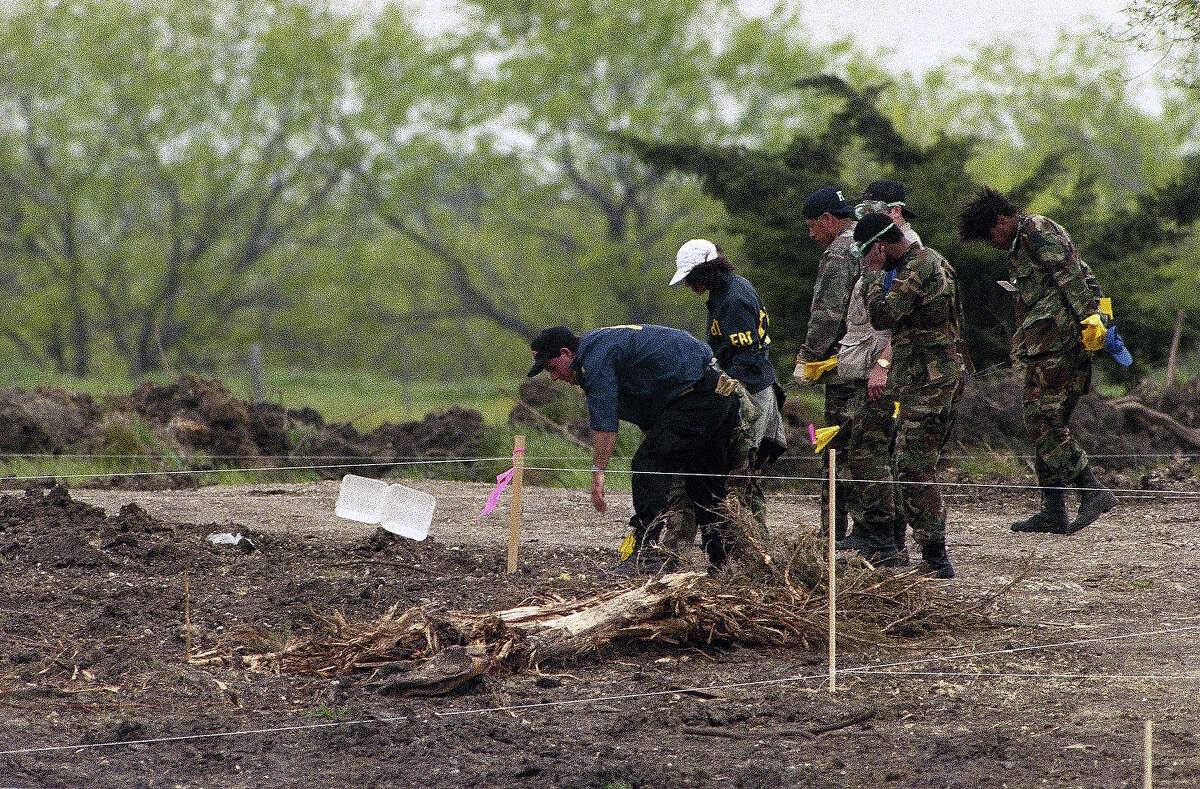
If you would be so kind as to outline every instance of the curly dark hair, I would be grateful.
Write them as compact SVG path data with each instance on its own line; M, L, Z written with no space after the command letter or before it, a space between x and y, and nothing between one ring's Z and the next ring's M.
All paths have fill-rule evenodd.
M1001 217L1017 215L1018 211L1004 195L986 186L980 189L962 208L958 216L958 232L960 240L965 241L979 240L989 241L991 231Z
M714 243L718 256L699 265L692 269L683 281L689 287L706 291L710 291L724 280L726 274L734 270L734 266L728 261L722 248Z

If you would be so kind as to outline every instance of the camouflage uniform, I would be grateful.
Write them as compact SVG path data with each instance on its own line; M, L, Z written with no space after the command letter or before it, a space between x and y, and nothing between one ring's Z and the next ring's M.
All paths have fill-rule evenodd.
M803 362L823 361L837 353L838 341L844 335L846 314L852 291L860 273L860 260L851 253L855 223L851 220L825 250L820 258L805 341L798 353ZM852 430L850 425L861 383L834 378L825 384L825 425L839 425L842 429L829 445L837 451L839 468L846 468L846 450ZM845 513L856 510L857 486L849 483L838 483L835 531L839 538L845 535ZM821 485L821 509L822 531L828 534L828 485ZM828 477L828 453L824 457L824 476Z
M865 545L865 553L890 553L899 530L901 546L903 539L903 523L896 529L896 515L903 503L897 498L898 488L893 483L892 450L895 428L893 397L890 389L878 398L870 399L867 389L868 377L890 342L890 332L872 329L863 294L863 277L855 283L846 318L846 332L839 345L838 375L840 379L857 383L847 451L848 469L852 479L873 481L858 484L858 509L853 513L860 522L857 536Z
M961 338L961 313L956 275L949 263L933 249L913 246L899 259L896 277L886 295L883 290L884 271L864 273L867 306L875 328L892 330L891 385L898 395L900 410L896 450L897 481L901 483L904 513L924 554L939 545L944 559L946 512L936 479L936 467L953 422L953 410L964 384L966 359Z
M1093 353L1082 346L1079 321L1099 312L1100 288L1089 267L1082 260L1072 239L1062 227L1041 215L1021 215L1009 258L1010 277L1015 290L1017 327L1012 344L1013 365L1024 369L1023 416L1036 452L1038 477L1043 486L1062 487L1070 485L1087 466L1087 455L1069 431L1069 421L1078 401L1090 387Z

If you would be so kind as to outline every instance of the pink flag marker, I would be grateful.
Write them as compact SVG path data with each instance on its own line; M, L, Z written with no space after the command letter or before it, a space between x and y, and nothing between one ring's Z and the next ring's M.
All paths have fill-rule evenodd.
M477 523L485 516L494 511L498 504L501 496L511 482L515 472L515 468L511 468L497 476L496 481L496 485L489 495L488 499L483 509L476 519ZM524 449L514 450L514 463L516 452L524 452Z
M810 442L815 446L817 442L815 427L814 423L810 423L808 427L809 428Z

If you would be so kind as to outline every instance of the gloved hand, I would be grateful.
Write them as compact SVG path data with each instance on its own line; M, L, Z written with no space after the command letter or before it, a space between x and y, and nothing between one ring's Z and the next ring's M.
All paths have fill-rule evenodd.
M803 379L810 382L816 382L824 373L837 367L837 357L833 356L825 360L813 362L804 362Z
M728 396L734 393L739 383L739 381L722 372L716 385L715 390L717 394L724 396Z
M1126 367L1132 364L1132 356L1124 344L1115 325L1110 326L1106 334L1104 348L1114 359L1119 364Z
M1103 320L1100 314L1096 313L1081 321L1080 325L1084 327L1081 331L1081 336L1084 347L1090 351L1095 351L1100 349L1104 346L1107 329L1103 324Z
M820 453L837 434L841 428L837 425L815 429L814 453Z

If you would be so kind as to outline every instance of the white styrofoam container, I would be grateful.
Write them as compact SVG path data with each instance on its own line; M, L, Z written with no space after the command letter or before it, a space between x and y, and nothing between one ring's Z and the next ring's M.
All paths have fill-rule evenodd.
M436 503L434 496L399 484L388 484L379 480L348 474L343 477L335 510L336 516L370 524L377 524L389 532L418 541L424 540L428 533Z

